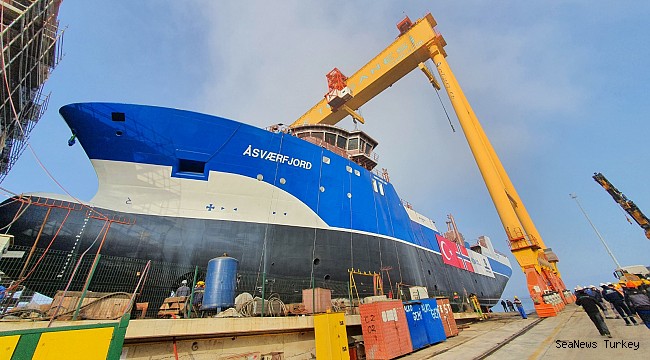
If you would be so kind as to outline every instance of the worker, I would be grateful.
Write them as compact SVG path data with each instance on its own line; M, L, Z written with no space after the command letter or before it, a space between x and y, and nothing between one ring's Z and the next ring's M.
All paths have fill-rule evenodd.
M638 325L635 319L634 314L628 307L625 302L624 296L617 291L607 285L603 283L601 286L603 289L603 295L604 299L612 304L616 310L624 320L627 326Z
M608 288L617 292L622 295L624 294L618 289L617 289L615 285L610 282L609 282L605 284ZM615 316L615 319L619 319L620 318L619 314L615 313L617 312L613 303L610 303L610 308L613 314L614 312ZM604 297L604 292L603 295Z
M590 288L594 294L593 296L595 297L597 301L601 303L602 306L603 304L604 314L605 318L609 318L609 314L606 306L605 305L605 301L599 288L595 287L594 285L590 285Z
M625 300L631 305L633 309L639 316L647 327L650 329L650 298L647 292L637 288L637 286L631 281L626 284L626 287L624 288L625 296Z
M187 285L187 280L182 280L181 283L181 285L177 290L175 294L175 296L179 297L184 296L188 296L190 293L190 289Z
M500 302L504 310L504 312L508 312L508 310L506 302L504 300L500 300L502 301Z
M576 287L576 295L577 297L576 304L582 306L585 311L598 330L601 336L606 336L612 339L612 336L601 314L600 313L599 308L603 309L602 304L597 301L594 297L588 295L585 290L580 287Z
M510 312L514 312L515 311L513 303L508 299L506 299L506 302Z
M519 297L515 296L514 299L513 303L516 307L523 319L527 319L527 316L523 307L522 302L517 298Z
M201 307L204 295L205 289L205 282L203 281L198 281L194 289L193 305L197 310Z

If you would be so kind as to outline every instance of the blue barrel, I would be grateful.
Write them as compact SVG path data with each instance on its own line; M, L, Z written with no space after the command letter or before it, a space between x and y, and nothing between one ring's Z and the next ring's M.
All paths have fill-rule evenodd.
M426 327L420 301L409 301L403 303L408 325L411 340L414 351L415 350L422 348L430 344L427 335Z
M446 339L445 331L440 313L438 307L436 299L421 299L421 309L423 314L423 318L426 325L427 338L429 343L433 344L447 340Z
M220 257L212 259L208 262L205 283L205 290L201 310L210 310L215 309L220 311L234 306L234 302L238 267L238 260L234 258L225 255Z

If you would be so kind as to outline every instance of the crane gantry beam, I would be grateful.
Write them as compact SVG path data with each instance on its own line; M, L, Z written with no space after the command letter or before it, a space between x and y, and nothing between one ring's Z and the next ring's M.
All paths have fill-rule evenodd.
M435 32L436 23L432 15L428 15L414 23L410 29L402 34L391 44L370 61L351 76L347 78L347 85L354 97L345 103L348 108L354 111L413 70L419 68L427 74L428 69L421 64L430 59L430 54L427 45L432 39L438 36L442 39L440 35ZM293 127L303 125L323 124L334 125L351 113L343 109L331 109L325 97L289 126ZM432 84L439 89L434 77L427 75Z

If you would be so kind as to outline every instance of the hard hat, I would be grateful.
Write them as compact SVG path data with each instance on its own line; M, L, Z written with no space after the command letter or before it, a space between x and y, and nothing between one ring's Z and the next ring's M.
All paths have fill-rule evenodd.
M589 288L595 288L595 286L593 285L589 285Z
M181 284L187 284L187 280L183 280L182 279Z
M584 289L580 286L576 286L574 289L575 291L579 291Z
M516 296L514 296L514 299L518 299L518 297Z
M197 286L204 286L205 284L205 282L203 281L198 281L197 284Z
M608 284L602 283L600 283L600 287L606 287L607 285Z
M609 282L606 284L609 286L613 286L613 283Z

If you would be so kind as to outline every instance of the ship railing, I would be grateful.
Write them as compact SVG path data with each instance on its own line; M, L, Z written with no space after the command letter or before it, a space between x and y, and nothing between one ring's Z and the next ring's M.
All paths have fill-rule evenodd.
M373 151L372 152L368 153L359 149L355 149L357 150L346 150L347 154L350 156L356 156L360 155L365 156L370 159L376 163L379 163L379 155Z
M24 196L19 197L18 200L31 205L59 208L68 209L76 211L82 210L84 206L83 204L73 202L69 201L37 196Z
M400 197L400 201L403 206L409 209L414 210L413 206L407 201L401 198Z
M320 139L313 137L310 136L302 138L302 139L311 143L322 147L342 157L347 158L347 154L348 154L345 150L338 147L330 144L321 139Z

